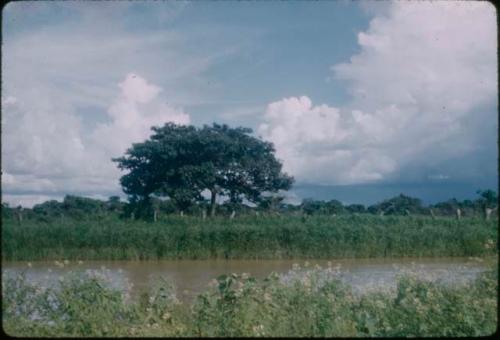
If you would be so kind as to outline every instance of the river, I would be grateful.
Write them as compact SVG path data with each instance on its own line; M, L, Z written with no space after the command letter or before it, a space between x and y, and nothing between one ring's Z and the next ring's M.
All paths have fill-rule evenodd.
M162 277L174 284L177 296L182 300L189 301L198 294L207 289L209 282L221 274L240 273L247 273L259 279L263 278L273 272L285 275L290 272L294 264L298 264L302 269L306 265L304 260L163 260L159 261L88 261L80 262L72 261L65 264L53 261L47 262L2 262L2 275L11 276L25 271L28 282L38 283L44 285L54 285L60 276L70 271L81 270L92 270L104 271L110 279L112 285L122 290L128 285L132 284L129 288L132 296L136 296L143 291L147 291L157 278ZM487 269L489 263L494 263L495 259L469 258L383 258L361 259L307 260L307 267L313 267L319 265L323 267L332 266L338 269L340 280L352 286L354 292L361 293L382 288L390 289L395 287L398 273L409 270L424 278L435 280L440 280L446 283L459 283L473 279L479 273Z

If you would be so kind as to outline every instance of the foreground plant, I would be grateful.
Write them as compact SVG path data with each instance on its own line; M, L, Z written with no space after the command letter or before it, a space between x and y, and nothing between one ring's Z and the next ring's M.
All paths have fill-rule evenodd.
M63 277L58 287L45 289L28 284L23 276L2 280L2 310L4 330L12 336L201 336L235 337L240 336L325 336L338 337L397 336L402 337L425 336L480 336L494 334L497 323L497 306L498 274L496 270L481 274L474 282L452 286L420 279L410 273L401 276L395 289L387 291L377 291L359 295L339 280L337 268L311 268L296 268L285 275L272 274L260 282L245 274L223 275L212 281L211 287L197 297L192 305L181 304L175 297L172 287L166 282L158 283L151 293L142 295L139 299L131 300L122 292L111 289L104 278L81 273Z
M154 291L151 297L147 294L137 303L130 303L127 292L110 288L110 280L105 271L100 272L83 272L73 273L60 277L58 286L53 288L45 288L34 286L26 282L24 273L15 278L9 278L2 281L2 310L4 330L9 334L24 336L120 336L134 335L144 333L152 333L161 326L163 335L177 335L175 324L172 318L166 318L167 315L175 315L174 310L178 303L171 292L172 287L165 284Z

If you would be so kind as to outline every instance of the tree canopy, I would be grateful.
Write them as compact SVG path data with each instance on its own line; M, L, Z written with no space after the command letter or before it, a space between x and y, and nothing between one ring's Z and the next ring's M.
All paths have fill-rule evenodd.
M487 190L481 191L483 190L478 190L476 193L480 195L479 204L480 204L485 208L493 208L497 206L498 204L498 196L496 192L492 190Z
M372 213L382 213L385 215L399 215L414 214L421 213L423 209L422 203L420 199L401 194L394 197L383 201L380 203L369 206L367 210Z
M210 194L211 215L215 213L216 197L222 195L226 197L233 203L241 203L244 199L257 204L263 199L263 193L273 193L291 188L293 178L282 172L282 164L274 156L275 150L273 144L251 136L252 129L242 127L232 128L226 125L215 124L198 128L191 126L181 126L168 123L161 127L152 127L153 135L143 143L132 144L123 157L113 159L121 170L128 170L128 173L121 177L120 183L132 202L148 203L152 195L159 197L168 197L182 210L187 208L195 202L205 201L202 191L208 190Z

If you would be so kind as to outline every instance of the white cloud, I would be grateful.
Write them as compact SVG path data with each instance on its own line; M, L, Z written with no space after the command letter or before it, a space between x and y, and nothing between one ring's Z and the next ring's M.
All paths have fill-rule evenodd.
M295 193L291 191L287 191L283 193L284 199L283 198L283 203L287 204L296 205L300 205L302 202L302 198L301 198Z
M147 83L145 79L137 76L136 74L130 73L123 82L118 85L121 89L123 99L131 103L145 103L150 101L156 97L161 90L158 86L152 85Z
M70 106L63 108L54 103L40 99L34 103L25 103L13 97L6 98L2 104L3 119L2 150L2 188L7 200L15 198L16 202L22 199L22 194L26 195L26 204L31 204L37 194L58 193L82 193L88 195L96 194L100 197L107 193L120 192L118 181L120 173L115 164L111 162L111 158L121 156L132 143L145 141L151 134L150 126L160 126L167 122L187 125L190 121L190 117L180 109L167 105L164 98L160 96L161 88L148 82L138 74L129 73L118 86L122 91L111 104L108 109L109 122L99 124L87 137L82 129L80 121Z
M2 65L2 172L3 193L11 196L22 193L26 195L65 193L84 194L121 192L118 179L121 174L110 159L121 155L132 142L140 142L149 136L151 125L162 125L166 122L189 123L189 116L178 107L181 103L203 101L201 92L191 88L189 84L201 82L201 74L210 64L214 56L224 52L224 48L202 54L189 53L190 45L182 35L170 29L144 32L126 27L127 4L104 5L100 4L26 2L10 4L4 9L4 25ZM165 5L148 14L148 18L164 25L185 6ZM133 71L141 75L134 78Z
M378 127L369 125L363 130L363 118L356 112L351 115L347 115L338 109L325 105L313 106L310 99L305 96L298 98L293 97L269 104L265 116L265 123L260 126L258 131L264 138L272 141L276 148L278 158L284 161L284 170L292 174L301 180L327 184L337 183L347 184L380 179L386 174L394 170L395 165L393 160L384 154L384 150L377 150L374 146L376 140L368 138L373 131L378 132Z
M4 102L2 106L2 169L12 174L38 174L42 176L50 173L56 176L68 173L79 172L83 163L84 149L81 139L81 128L80 121L71 108L65 105L53 104L45 97L41 97L36 103L24 101L15 97L16 101Z
M406 176L400 171L410 164L434 165L456 157L461 157L476 150L485 126L496 124L497 66L495 8L486 2L391 2L391 6L373 19L367 31L357 34L361 52L352 56L349 63L339 64L332 67L336 78L347 83L353 99L346 107L338 108L325 105L314 106L307 96L286 98L269 104L258 132L275 144L278 156L284 161L284 168L300 180L328 184L347 184L368 182ZM484 124L470 124L471 119L480 121Z
M4 28L2 64L2 189L6 195L38 195L63 193L102 194L119 192L119 171L109 159L121 155L130 144L148 138L150 126L170 121L186 124L191 121L179 106L213 103L215 93L225 100L223 87L207 86L206 72L213 64L224 65L227 57L240 51L237 42L216 38L222 31L205 30L196 34L174 31L169 21L183 8L173 5L157 16L150 16L166 6L159 5L143 16L137 11L127 12L131 4L99 4L25 2L9 4L4 10ZM278 156L285 161L285 169L301 180L326 184L355 183L383 180L399 174L411 164L424 164L430 167L477 150L481 135L496 117L489 108L496 110L497 79L495 10L488 2L386 2L390 5L367 9L375 16L367 30L358 34L360 51L347 62L333 66L329 79L345 82L352 95L352 102L341 108L313 103L307 96L284 98L268 105L259 133L276 144ZM258 107L237 110L238 121L251 122ZM131 28L132 24L146 20L156 29ZM430 169L428 175L444 173L455 179L448 170ZM223 113L220 118L231 122L233 116Z
M435 119L445 120L449 118L446 112L450 114L464 113L496 95L496 27L495 8L487 2L393 2L388 15L374 18L371 22L368 31L358 33L358 41L362 52L352 57L349 63L335 65L333 69L337 78L349 81L355 105L364 108L380 107L394 104L416 108L421 112L427 111L444 112L443 114L434 114Z
M4 106L9 107L7 106L15 104L17 103L17 99L15 97L9 96L4 99L2 99L2 106Z
M190 117L180 109L175 108L168 105L159 97L161 90L158 86L150 84L144 79L138 75L133 73L129 73L123 82L118 85L121 89L121 93L109 108L107 112L112 122L99 124L91 135L91 138L101 151L105 150L107 155L119 156L125 152L126 148L130 147L132 142L139 142L148 138L151 132L151 126L155 126L162 125L167 122L185 125L190 123Z

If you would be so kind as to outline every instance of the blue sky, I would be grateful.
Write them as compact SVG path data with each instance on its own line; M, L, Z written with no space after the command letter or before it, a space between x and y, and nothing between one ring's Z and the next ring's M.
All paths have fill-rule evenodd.
M486 2L265 1L127 1L121 2L51 1L9 3L3 10L2 113L2 200L27 206L70 193L102 198L121 193L118 181L121 174L110 159L121 155L130 144L148 138L151 126L170 122L199 125L215 122L252 127L257 135L274 143L285 170L296 178L297 186L289 195L293 202L305 197L337 198L347 202L372 203L398 191L414 194L429 202L450 197L474 197L477 188L497 188L497 60L495 7Z

